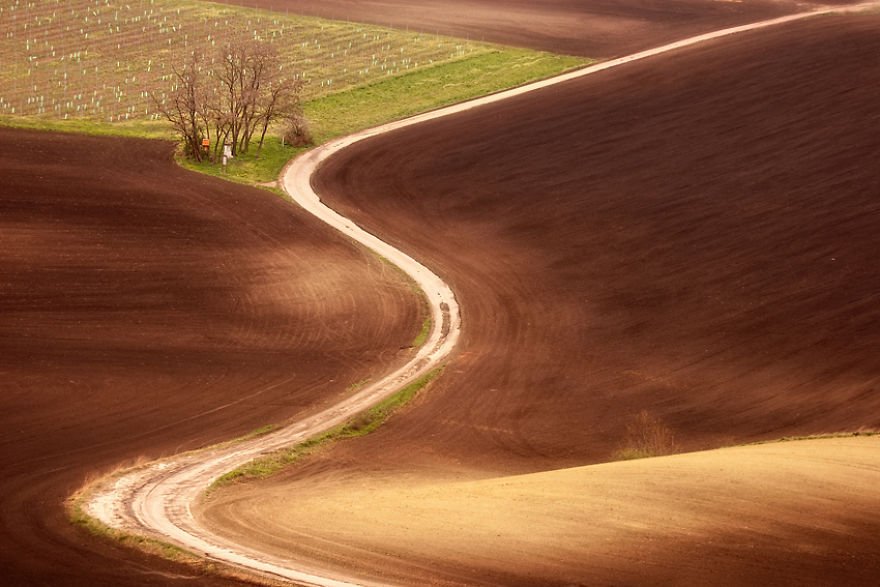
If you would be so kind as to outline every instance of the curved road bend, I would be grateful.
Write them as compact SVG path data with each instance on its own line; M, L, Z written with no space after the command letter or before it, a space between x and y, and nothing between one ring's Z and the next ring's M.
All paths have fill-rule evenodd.
M455 346L461 329L460 315L453 292L440 278L412 258L370 234L324 205L310 183L312 175L324 160L353 143L401 128L461 112L656 55L741 32L773 26L821 14L859 10L880 5L875 1L856 6L820 8L811 12L791 15L700 35L496 94L367 130L329 143L298 158L283 172L283 185L294 201L325 222L399 266L424 290L430 306L434 327L427 342L406 365L336 406L292 424L276 433L237 444L205 449L158 462L103 480L89 496L85 510L107 525L125 531L154 535L217 561L305 584L332 587L354 584L350 578L330 577L320 568L304 568L298 563L265 554L231 542L201 527L193 515L191 505L211 483L226 472L268 452L295 444L340 424L442 363Z

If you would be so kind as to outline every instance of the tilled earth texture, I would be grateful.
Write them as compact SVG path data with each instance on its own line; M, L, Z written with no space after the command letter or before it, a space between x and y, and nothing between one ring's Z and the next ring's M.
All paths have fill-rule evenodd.
M725 1L697 0L505 0L222 0L227 3L403 28L563 53L598 58L623 55L704 32L809 9L819 4L850 4L849 0L826 2L802 2L763 0Z
M329 160L317 176L318 189L343 213L425 261L450 282L462 305L464 333L460 350L439 381L408 410L369 438L342 444L281 480L289 493L326 481L328 490L352 477L474 480L610 461L630 442L626 428L643 409L674 433L678 450L694 450L779 437L880 427L880 271L879 133L880 15L824 16L744 34L629 65L475 111L366 141ZM862 585L878 567L864 561L865 553L878 552L875 492L854 497L842 490L801 509L803 517L837 529L808 535L810 548L783 539L768 551L747 524L715 527L706 538L729 572L751 564L755 582L777 562L789 565L792 583L840 572L843 581ZM401 535L391 532L361 557L343 558L342 566L364 569L371 554L398 553L399 572L436 576L445 568L463 583L493 579L483 563L499 554L478 549L429 563L400 556ZM360 539L342 514L309 536L315 551L299 546L301 556L332 559ZM247 500L230 499L232 510L212 513L232 533L261 524L243 513ZM538 579L566 581L586 554L574 549ZM672 551L685 554L693 543L673 538ZM514 576L523 584L535 579L527 566ZM512 547L499 564L519 561L520 551ZM467 510L443 515L467 525ZM797 570L805 551L814 559ZM834 526L838 513L851 523Z
M62 502L91 475L108 471L122 462L164 455L236 437L329 403L350 386L402 360L421 323L421 302L395 270L325 229L274 194L200 176L177 168L168 143L73 136L2 129L0 135L0 469L0 582L4 585L222 585L230 583L89 536L68 521Z

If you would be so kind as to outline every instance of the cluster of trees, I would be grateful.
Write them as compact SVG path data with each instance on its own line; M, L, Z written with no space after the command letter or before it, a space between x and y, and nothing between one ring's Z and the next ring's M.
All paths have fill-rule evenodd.
M181 137L187 155L199 162L208 157L215 161L220 157L224 144L230 144L233 155L246 153L254 140L258 138L257 149L261 149L268 131L274 123L284 122L284 140L293 145L309 144L311 139L299 100L303 82L282 75L281 61L275 47L253 39L233 38L218 49L212 67L206 66L206 56L195 54L180 68L174 67L176 82L175 89L161 100L154 94L153 99L159 112L170 122ZM203 147L203 139L208 139L211 148L207 151Z

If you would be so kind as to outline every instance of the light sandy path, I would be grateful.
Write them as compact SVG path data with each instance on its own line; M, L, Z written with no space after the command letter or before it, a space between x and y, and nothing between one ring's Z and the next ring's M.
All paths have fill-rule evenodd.
M427 342L407 364L334 407L296 422L273 434L243 442L180 455L119 474L95 484L85 504L86 512L112 528L156 536L211 559L309 585L336 586L353 584L350 578L329 576L324 569L303 567L300 563L269 555L229 541L203 528L194 517L191 506L207 487L226 472L268 452L293 445L342 423L442 363L455 346L460 332L460 314L452 291L438 276L404 253L395 249L322 204L310 183L313 174L322 161L353 143L401 128L464 111L677 49L741 32L787 23L819 14L857 10L880 5L877 1L853 7L830 7L708 33L569 73L550 79L364 131L329 143L299 158L285 170L282 180L284 187L296 202L322 220L396 264L409 275L425 292L435 326Z

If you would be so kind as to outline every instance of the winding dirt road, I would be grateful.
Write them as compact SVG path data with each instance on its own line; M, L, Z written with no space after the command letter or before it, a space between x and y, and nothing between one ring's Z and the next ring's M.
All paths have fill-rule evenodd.
M148 461L224 441L334 405L349 385L391 371L411 356L410 345L424 316L423 304L401 274L276 195L183 170L173 160L173 143L3 129L0 133L0 463L0 565L3 585L127 586L240 584L102 540L71 524L63 501L89 478L140 459Z
M702 35L608 62L560 77L375 129L330 144L297 161L285 174L284 184L295 200L328 223L400 265L426 292L436 327L424 349L405 367L359 393L353 399L291 426L280 433L228 447L193 453L158 463L114 479L90 499L89 512L111 526L157 533L179 544L232 564L316 585L338 585L350 580L344 576L323 578L321 568L305 569L291 565L282 558L259 553L221 538L202 527L192 514L190 505L210 483L225 472L263 452L293 443L331 427L443 361L451 351L459 332L458 309L451 291L439 278L415 261L355 226L352 222L321 205L310 184L310 179L320 162L341 149L375 135L461 112L674 50L720 37L794 21L818 14L851 9L824 8L813 13L791 15Z
M718 493L712 481L650 496L664 526L642 528L642 514L619 517L614 498L599 525L620 528L601 545L579 542L591 529L565 524L608 495L578 492L574 482L547 511L537 498L521 525L492 511L520 511L518 503L499 505L495 498L519 474L535 474L527 485L555 496L557 476L545 471L608 461L627 441L625 423L642 409L664 419L684 451L797 435L880 427L880 274L876 271L880 237L880 169L877 165L880 73L880 14L873 12L808 19L694 47L355 145L322 165L315 186L332 207L424 259L451 283L461 302L465 327L459 351L432 390L367 438L340 443L268 482L232 487L205 500L200 515L219 532L263 548L406 584L716 584L718 576L736 584L873 584L880 569L880 536L870 438L853 454L833 450L835 466L805 485L814 467L789 443L777 447L792 487L772 489L790 500L783 508L742 497L740 480ZM717 454L717 467L734 466L759 495L771 493L765 469L776 467L761 449L734 463ZM643 461L618 469L621 487L666 487L669 469ZM749 514L711 523L693 537L673 511L723 511L736 504ZM438 508L401 507L400 517L381 522L383 506L431 495ZM556 550L530 540L536 532L555 537ZM465 547L444 539L460 533L474 537ZM678 472L696 463L682 456ZM461 486L473 500L453 495Z
M344 580L322 577L315 571L292 567L282 558L272 557L229 542L201 527L192 515L191 506L211 484L224 473L274 450L292 446L341 424L434 369L439 367L455 346L460 332L460 319L457 302L446 284L421 264L354 225L348 220L322 205L310 185L311 176L321 161L347 145L379 131L373 130L325 145L296 160L284 173L283 184L296 202L329 225L371 249L405 271L425 293L431 311L432 329L425 343L406 364L329 409L296 422L277 433L234 444L190 453L156 462L104 481L89 497L85 508L88 513L111 527L132 532L147 532L215 560L307 584L334 587L347 584Z

